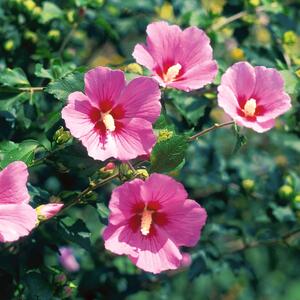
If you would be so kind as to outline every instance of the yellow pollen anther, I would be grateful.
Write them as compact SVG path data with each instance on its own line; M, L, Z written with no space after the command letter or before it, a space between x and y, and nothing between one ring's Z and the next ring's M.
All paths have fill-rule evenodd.
M104 113L103 115L102 113L102 120L107 130L112 132L116 129L114 119L112 115L108 113Z
M256 100L251 98L251 99L248 100L245 105L243 111L244 112L246 116L250 116L251 117L255 115L257 105L256 104Z
M165 82L171 82L175 80L180 71L182 67L179 63L176 64L168 68L167 73L163 75L163 78Z
M147 210L147 208L145 208L142 214L141 223L141 233L146 236L147 235L149 234L152 222L152 215L153 211Z

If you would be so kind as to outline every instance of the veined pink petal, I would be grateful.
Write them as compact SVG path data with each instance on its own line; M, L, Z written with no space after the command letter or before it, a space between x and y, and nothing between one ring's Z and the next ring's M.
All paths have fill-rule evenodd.
M255 78L255 72L253 67L249 63L245 62L240 62L235 64L226 71L222 78L221 82L221 86L226 86L232 90L236 98L243 101L250 98L254 90L256 81Z
M134 118L130 119L126 119L122 120L122 128L119 134L114 135L117 154L117 158L121 160L128 160L136 158L139 155L143 155L148 154L156 142L156 138L153 131L151 123L146 120L139 118Z
M4 169L0 173L0 204L17 203L21 204L22 203L28 203L30 198L28 191L26 186L29 174L28 173L27 167L25 163L21 161L16 161L11 163Z
M28 235L35 226L37 222L37 215L35 210L29 205L25 203L19 203L17 204L0 204L0 242L12 242L17 240L21 237Z
M140 78L133 79L124 89L118 101L121 104L126 105L125 113L124 118L141 118L146 120L152 123L159 117L161 109L160 99L161 95L157 82L147 77L138 77ZM143 91L143 95L141 98L141 89Z
M138 44L135 47L133 52L132 55L136 60L139 64L143 65L150 70L151 70L155 67L155 63L151 55L148 51L144 45Z
M118 98L125 86L125 77L123 72L119 70L115 70L115 71L105 67L98 67L88 71L85 75L85 93L92 103L97 107L104 102L113 102L117 98Z
M69 95L68 100L68 105L62 109L62 118L65 120L66 126L70 131L73 136L77 138L81 138L89 133L94 128L94 124L92 123L90 118L90 114L93 108L90 102L88 97L81 92L74 92Z
M185 246L190 247L194 246L200 238L200 233L202 229L206 222L207 216L206 212L199 204L192 200L186 200L181 207L176 208L173 206L168 206L163 210L167 212L168 218L168 222L164 227L168 235L174 241L177 246Z
M175 180L171 177L161 174L154 173L152 176L150 176L141 188L141 193L143 201L146 203L153 201L159 200L160 203L167 207L171 205L176 207L176 205L181 205L187 198L187 193L185 190L183 185Z
M182 256L178 248L173 241L167 238L167 234L161 229L157 230L157 234L150 239L145 238L142 241L142 247L137 257L129 257L134 264L138 267L145 271L157 274L163 271L169 270L173 270L179 268L181 264Z
M110 215L109 222L114 225L117 225L125 221L130 219L134 213L133 208L138 204L141 199L140 189L144 182L140 179L135 179L129 182L126 182L122 185L114 189L112 193L111 198L109 205L109 209L115 213ZM119 201L123 198L127 198L127 201Z

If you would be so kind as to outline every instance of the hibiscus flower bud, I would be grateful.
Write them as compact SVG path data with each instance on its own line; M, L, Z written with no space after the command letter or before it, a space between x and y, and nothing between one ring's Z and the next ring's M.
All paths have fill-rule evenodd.
M67 278L65 274L63 273L59 273L61 274L57 274L54 278L54 282L59 285L63 285L67 282Z
M72 137L70 132L66 130L61 126L55 133L53 137L53 139L55 142L55 143L60 145L68 142L71 138Z
M48 203L50 204L41 205L36 208L37 216L38 214L38 219L39 221L43 221L49 219L53 217L61 210L64 205L63 203Z
M73 249L70 247L60 247L59 249L60 255L59 260L61 264L67 271L71 272L75 272L79 270L80 268L80 266L74 255Z
M284 185L282 186L281 186L278 192L280 197L283 199L290 199L293 194L293 192L294 192L292 187L288 185Z
M147 170L145 169L137 169L135 173L135 177L138 178L145 180L146 179L149 177L149 174Z
M103 167L99 170L100 176L102 178L106 178L114 174L115 170L116 170L116 166L114 162L110 162L108 163Z
M250 179L246 179L242 181L242 186L246 192L251 192L253 189L255 185L255 184L254 180Z

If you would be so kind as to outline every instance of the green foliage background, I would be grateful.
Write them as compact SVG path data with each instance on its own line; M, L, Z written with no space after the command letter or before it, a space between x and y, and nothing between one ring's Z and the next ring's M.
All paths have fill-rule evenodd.
M169 90L164 95L168 117L160 119L156 126L159 141L148 164L148 170L168 173L184 183L191 197L205 207L209 217L200 242L194 249L186 249L192 256L192 265L188 268L155 276L139 271L124 257L116 257L105 251L100 233L107 220L107 205L112 189L121 183L118 179L85 196L78 204L53 220L40 225L29 237L16 243L0 245L0 299L67 299L65 287L72 289L71 299L119 299L138 300L155 299L290 300L300 300L299 244L300 192L300 122L300 51L300 3L296 0L273 1L269 0L176 0L168 2L152 0L75 0L57 1L1 0L0 9L0 169L15 160L24 160L30 168L30 191L34 207L58 199L68 204L93 180L99 178L99 170L104 164L89 158L84 148L59 128L64 125L60 113L69 93L83 88L83 72L91 67L102 65L125 69L130 80L142 71L135 65L131 54L136 43L145 40L145 28L151 21L164 19L184 27L195 25L205 30L210 37L219 66L219 75L214 84L191 94ZM224 120L225 116L216 106L216 87L222 74L230 65L239 60L246 60L253 64L277 68L285 78L286 89L292 98L294 108L277 121L276 128L264 134L241 129L220 128L188 144L185 137ZM55 275L65 272L58 262L58 246L69 245L73 247L81 267L79 273L67 274L67 281L63 286L55 282Z

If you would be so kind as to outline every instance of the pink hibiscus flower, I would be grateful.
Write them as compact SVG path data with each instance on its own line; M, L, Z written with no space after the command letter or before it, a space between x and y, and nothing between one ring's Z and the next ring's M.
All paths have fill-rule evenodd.
M246 62L240 62L235 64L226 71L221 80L221 84L218 88L218 103L231 118L239 125L247 127L259 132L264 132L272 128L275 124L275 118L284 113L291 108L291 100L288 94L284 92L284 82L279 72L272 68L268 68L261 66L254 67Z
M192 90L198 89L213 81L217 73L217 64L212 55L212 50L209 39L205 32L195 27L190 27L182 31L177 25L170 25L166 22L154 22L147 26L147 45L137 44L134 49L133 56L139 64L143 65L151 71L153 76L159 83L162 87L170 87L186 91L188 92Z
M37 222L37 215L35 210L28 204L30 197L26 185L28 177L28 173L26 164L20 161L17 161L10 164L0 172L0 242L12 242L17 240L21 237L28 235L35 226Z
M146 77L140 77L133 80L126 86L125 78L123 72L119 70L114 71L108 68L102 67L98 67L91 70L85 74L85 93L79 92L70 93L68 100L68 104L62 111L62 116L65 121L67 127L71 132L74 137L78 138L87 149L89 156L102 161L112 157L122 160L127 160L135 158L140 155L147 154L155 143L156 139L152 127L152 123L157 119L160 114L161 107L160 102L160 91L158 86L154 80Z
M58 214L63 207L65 205L62 203L47 203L49 204L44 204L37 207L36 210L38 217L39 220L46 220L51 218Z
M131 182L127 182L113 191L109 206L110 210L109 224L104 231L103 236L105 243L105 248L119 255L127 255L136 266L146 271L154 273L158 273L163 271L180 267L183 257L179 250L179 246L194 246L200 238L200 232L206 221L207 216L205 210L198 204L195 201L187 199L187 194L182 184L168 176L154 173L145 182L140 179L135 179Z

